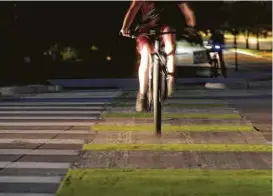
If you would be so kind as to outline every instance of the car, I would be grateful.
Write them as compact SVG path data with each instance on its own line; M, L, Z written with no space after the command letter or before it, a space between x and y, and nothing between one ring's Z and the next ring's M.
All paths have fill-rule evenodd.
M178 42L177 40L176 53L176 66L209 66L208 61L207 50L205 47L195 44L191 44L185 41L183 41L179 40Z

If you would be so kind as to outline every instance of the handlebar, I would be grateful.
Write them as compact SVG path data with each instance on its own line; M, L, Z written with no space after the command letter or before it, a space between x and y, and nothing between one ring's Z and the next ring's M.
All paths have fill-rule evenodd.
M151 30L150 33L143 33L135 32L131 33L128 37L132 39L136 39L137 37L138 36L142 34L144 35L151 36L158 36L166 34L174 34L185 40L189 42L195 43L199 43L199 44L203 45L202 40L202 38L200 41L200 37L202 37L197 33L188 33L185 31L178 31L162 32L157 32L154 30L153 29L151 33Z
M134 33L129 36L130 38L135 39L136 39L137 36L142 34L150 36L158 36L166 34L179 34L175 31L171 32L164 32L154 33L156 32L150 33Z

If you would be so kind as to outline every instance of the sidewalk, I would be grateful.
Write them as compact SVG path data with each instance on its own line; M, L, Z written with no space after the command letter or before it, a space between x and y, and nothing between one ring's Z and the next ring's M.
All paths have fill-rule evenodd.
M151 195L156 194L177 196L182 194L186 196L191 195L231 195L252 196L256 195L267 196L271 190L271 181L272 147L262 134L256 131L251 122L242 117L238 111L232 107L223 98L227 95L220 92L199 90L187 91L176 91L174 97L166 102L163 107L163 117L162 138L155 137L153 129L152 113L134 113L136 91L127 91L110 106L102 115L102 121L90 128L95 137L93 141L84 145L80 160L74 163L72 168L67 175L57 195L89 195L93 194L98 195ZM229 94L233 96L250 96L252 92L241 92L237 91ZM253 170L250 175L249 169Z
M0 98L3 97L11 97L22 94L28 94L43 93L60 92L62 89L62 87L58 85L29 85L27 86L12 86L0 87Z

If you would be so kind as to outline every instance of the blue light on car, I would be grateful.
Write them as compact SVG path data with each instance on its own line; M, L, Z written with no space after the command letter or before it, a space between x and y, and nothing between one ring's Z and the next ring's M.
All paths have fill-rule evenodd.
M215 45L216 50L217 49L218 49L222 48L218 45Z

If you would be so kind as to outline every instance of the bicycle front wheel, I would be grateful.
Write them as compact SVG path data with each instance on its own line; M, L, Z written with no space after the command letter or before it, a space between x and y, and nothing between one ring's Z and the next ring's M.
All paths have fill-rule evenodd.
M153 99L154 117L154 124L156 133L159 137L161 134L161 94L161 74L158 56L156 55L154 55L153 70ZM155 49L158 50L159 50L159 42L157 39L155 42Z

